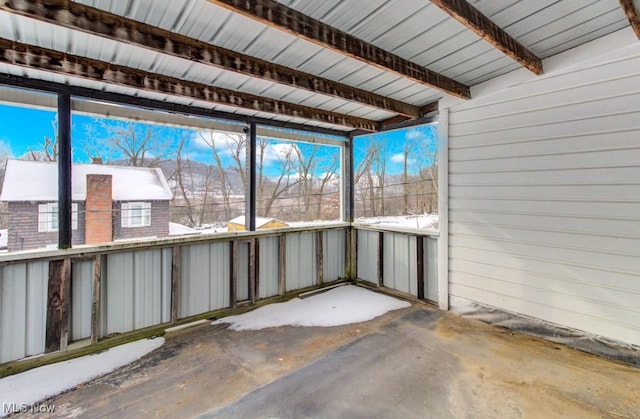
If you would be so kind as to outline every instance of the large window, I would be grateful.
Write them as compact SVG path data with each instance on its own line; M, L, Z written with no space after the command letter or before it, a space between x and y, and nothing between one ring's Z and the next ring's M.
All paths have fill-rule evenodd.
M437 228L437 132L436 125L424 125L404 129L357 137L354 143L354 188L355 214L357 221L375 224L381 224L423 229Z
M143 227L151 225L151 203L147 202L131 202L127 203L121 203L121 209L122 215L121 219L122 227L130 228L135 227Z
M57 232L59 227L58 210L58 203L46 203L38 205L38 232ZM78 203L72 203L72 229L75 230L78 228Z
M245 207L250 189L247 166L247 124L160 112L72 97L71 141L72 155L72 245L109 243L119 241L187 235L212 234L243 229L246 222ZM0 100L22 105L0 105L0 172L5 172L0 215L0 249L21 250L49 247L57 243L59 226L58 211L58 152L57 96L19 89L0 89ZM257 156L255 198L258 229L303 226L315 223L341 220L341 152L344 138L263 126L258 126L256 152Z

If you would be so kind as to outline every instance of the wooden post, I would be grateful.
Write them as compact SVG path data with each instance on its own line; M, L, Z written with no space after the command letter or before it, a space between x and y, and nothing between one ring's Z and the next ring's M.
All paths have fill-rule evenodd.
M383 276L384 268L384 233L379 231L378 236L378 275L378 286L384 286L384 274Z
M181 248L178 246L174 246L172 250L172 261L171 284L171 294L170 321L173 323L178 320L179 296L179 288L181 272Z
M92 304L91 323L91 343L94 344L98 342L99 335L100 315L100 295L101 289L102 267L102 263L103 255L97 255L94 259L93 286Z
M49 269L47 311L45 346L45 353L57 351L65 351L68 343L69 323L69 307L71 276L71 266L70 259L54 260L49 262Z
M348 268L350 272L351 279L358 279L358 233L357 229L353 227L349 227L347 230L347 250L349 259L349 263Z
M237 305L237 289L238 275L239 253L239 245L238 240L233 240L231 243L231 249L230 262L231 266L230 271L230 307L235 308Z
M424 296L425 292L424 281L424 236L416 236L416 244L417 262L416 266L417 272L417 298L421 300L425 298Z
M317 268L316 266L317 276L317 285L323 285L324 281L323 243L323 231L318 231L316 234L316 247L317 245L316 254L316 262Z
M279 294L284 295L286 291L286 237L284 234L279 237Z

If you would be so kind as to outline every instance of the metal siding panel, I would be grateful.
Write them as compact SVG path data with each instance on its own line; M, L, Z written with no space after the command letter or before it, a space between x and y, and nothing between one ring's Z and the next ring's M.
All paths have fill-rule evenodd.
M640 293L637 279L640 275L640 233L638 180L640 176L639 146L628 139L639 136L640 96L634 71L640 53L638 43L621 48L616 35L602 41L598 49L573 50L557 60L569 64L557 67L545 77L492 89L491 95L477 97L450 109L449 141L451 150L450 176L450 291L452 302L470 300L633 344L640 344L640 315L637 304ZM572 58L581 54L589 61L582 63Z
M93 295L93 273L94 261L77 261L72 264L72 290L71 313L71 339L74 341L84 339L91 336L91 319Z
M238 263L239 263L238 269L237 286L237 301L249 300L249 244L245 242L241 242L238 247L239 251Z
M369 282L376 283L378 282L377 276L378 242L378 233L373 231L357 230L357 274L358 278Z
M208 311L209 305L210 283L210 266L211 252L210 245L206 244L200 244L181 247L181 263L180 294L179 317L182 318Z
M437 238L429 237L425 239L424 253L425 251L424 260L424 267L425 271L424 275L425 281L425 298L431 301L437 302L438 298L438 268L437 264L438 260L437 249Z
M171 318L172 278L172 270L173 248L164 248L162 251L162 262L161 275L162 279L161 284L161 321L164 323L170 322Z
M308 233L296 233L294 234L287 234L286 239L286 291L295 290L311 286L317 283L316 256L316 243L314 234Z
M134 279L133 274L134 256L133 252L111 254L107 256L107 275L106 280L102 282L106 284L106 299L102 301L106 307L106 334L127 332L134 329Z
M161 323L161 250L158 249L134 252L133 269L133 276L134 280L133 289L133 311L134 321L133 328L137 329Z
M26 339L25 355L29 356L43 353L45 348L46 323L48 284L48 261L41 262L31 262L27 264L27 298L26 317L27 321L25 333Z
M209 278L210 284L210 295L209 310L225 308L230 306L230 251L230 244L227 242L213 243L210 246L210 267L211 277Z
M323 232L323 269L324 281L331 281L346 277L345 276L346 262L346 237L345 239L346 230L332 230Z
M0 291L1 295L0 305L0 339L0 362L4 363L14 360L23 358L26 354L26 340L25 331L28 325L26 311L27 296L26 287L26 264L18 264L1 267L2 274Z
M267 237L259 239L259 298L265 298L278 295L279 291L278 287L279 281L279 237Z

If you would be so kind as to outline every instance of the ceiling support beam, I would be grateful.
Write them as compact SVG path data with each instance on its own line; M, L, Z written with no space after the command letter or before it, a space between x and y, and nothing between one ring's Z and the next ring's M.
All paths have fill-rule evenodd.
M51 0L36 2L24 0L0 0L0 10L39 20L94 35L112 39L160 53L174 56L247 76L260 78L287 86L356 102L376 108L414 118L420 116L418 107L396 100L303 72L255 58L182 35L78 3L64 0Z
M20 43L0 38L0 62L45 71L159 93L178 96L261 112L284 115L375 132L378 125L375 121L299 105L193 82L183 80L168 76L148 72L64 53L57 51Z
M619 0L620 3L637 37L640 39L640 5L634 0Z
M452 95L463 98L470 98L470 87L389 52L312 18L273 0L209 0L210 2L268 25L286 31L323 47L328 48L366 63L396 74L427 86L438 89Z
M534 54L507 33L465 0L429 0L433 4L460 22L469 29L473 31L493 46L537 75L541 74L543 71L542 61Z
M354 130L346 131L318 126L232 113L190 105L186 105L165 101L82 87L25 77L5 74L0 74L0 89L4 86L21 90L17 95L10 93L8 103L13 103L15 98L19 99L16 103L48 107L55 107L55 97L52 105L46 99L43 104L26 101L21 94L23 89L33 90L40 96L39 92L59 94L69 94L75 99L85 99L102 102L107 106L114 105L119 106L123 105L149 111L161 111L169 113L178 118L198 116L204 119L195 125L193 120L168 121L176 125L214 130L237 132L245 132L235 125L240 123L249 125L253 120L260 126L259 131L264 130L260 135L281 138L282 134L279 129L299 131L305 133L303 139L297 136L293 140L313 143L310 134L318 134L343 138L347 137ZM101 111L97 114L92 111L93 106L88 102L82 105L77 105L72 102L73 110L101 116L107 115ZM317 143L336 145L337 139L321 138ZM161 121L150 120L152 122L167 121L164 117ZM5 96L6 92L0 92L0 96ZM132 113L128 113L125 117L131 117ZM287 136L282 138L291 139ZM111 114L117 116L116 112Z

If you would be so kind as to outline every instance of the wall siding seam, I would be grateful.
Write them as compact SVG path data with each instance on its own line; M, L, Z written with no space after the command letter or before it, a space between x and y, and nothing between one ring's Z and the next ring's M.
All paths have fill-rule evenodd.
M567 277L563 277L542 272L518 268L514 268L506 266L489 263L484 262L467 258L456 257L451 259L451 266L455 266L456 262L460 262L486 266L492 268L498 268L503 270L529 274L539 277L580 285L592 287L597 287L612 291L623 292L628 292L640 295L640 289L637 290L633 289L607 285L597 282L583 281ZM463 272L467 272L459 269L453 269L450 271Z
M514 254L515 253L493 251L458 245L456 246L450 245L449 250L450 254L455 254L455 250L456 248L489 253L495 255L501 255L511 257L517 259L522 259L548 263L552 263L558 265L583 268L596 271L626 275L635 276L637 277L638 273L634 271L629 271L604 267L567 262L557 259L551 259L539 257L534 257L526 255ZM454 257L450 257L450 259L454 259Z
M616 304L606 301L598 300L573 293L569 293L550 289L497 278L484 275L480 275L462 270L458 269L450 269L451 274L460 274L465 275L471 278L475 278L484 279L504 284L512 285L520 291L528 289L535 290L545 293L552 294L558 294L569 298L569 300L576 300L600 305L605 305L615 309L619 309L622 311L627 311L640 314L640 310L639 307L622 305L616 302ZM466 282L458 280L458 281L451 282L455 285L460 285L472 288L478 288ZM483 288L484 291L515 297L515 296L511 294L501 293ZM622 291L637 294L631 291L626 290ZM560 307L553 305L552 306L564 309L564 306Z
M461 284L452 283L452 288L460 287L463 288L475 289L496 295L519 300L529 304L541 306L575 314L579 316L589 318L599 322L613 325L628 329L633 329L640 332L640 328L639 326L622 323L595 316L585 312L585 313L567 309L565 308L528 300L519 296L517 297L507 294L499 293L480 288L473 287ZM474 300L473 297L452 293L451 296ZM496 304L489 304L494 306Z

